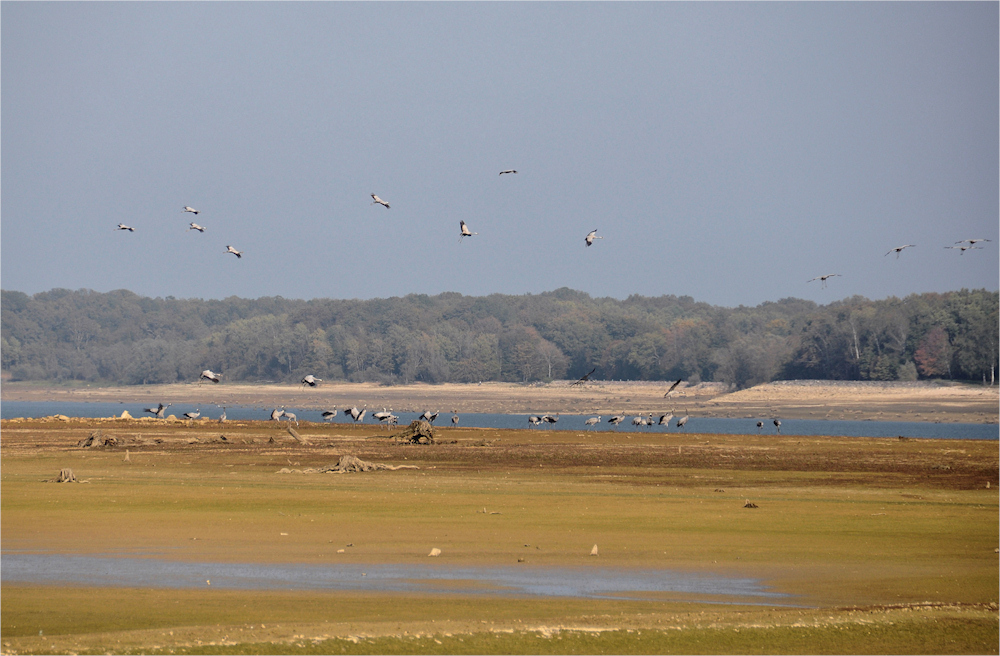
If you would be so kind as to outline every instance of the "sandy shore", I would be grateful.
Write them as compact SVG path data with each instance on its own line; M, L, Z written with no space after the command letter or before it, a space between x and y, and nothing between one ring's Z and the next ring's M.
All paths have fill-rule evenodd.
M315 388L285 384L222 384L200 383L120 387L54 386L5 382L0 390L2 401L53 401L155 403L191 403L204 405L277 407L283 405L297 409L328 409L355 406L409 412L425 411L525 414L537 413L598 414L665 412L710 417L779 417L789 419L833 419L991 423L1000 421L1000 388L975 385L932 383L797 381L774 382L731 393L720 383L682 384L665 399L668 383L597 381L573 386L568 380L543 384L500 383L384 386L370 383L325 382Z

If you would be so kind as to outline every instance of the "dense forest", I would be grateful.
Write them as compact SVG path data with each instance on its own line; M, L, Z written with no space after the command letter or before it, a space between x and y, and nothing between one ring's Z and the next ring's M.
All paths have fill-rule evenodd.
M278 297L213 300L141 297L124 289L105 293L56 289L31 296L15 291L2 291L2 370L14 380L86 380L138 385L196 380L204 368L223 372L227 381L296 381L309 372L327 380L377 381L387 383L429 382L528 381L577 378L596 368L593 379L722 381L738 389L774 379L894 380L945 378L994 382L998 360L998 293L981 290L921 294L875 301L857 296L822 306L793 297L752 307L719 308L682 296L599 298L564 288L539 295L469 297L454 293L368 300L297 300Z

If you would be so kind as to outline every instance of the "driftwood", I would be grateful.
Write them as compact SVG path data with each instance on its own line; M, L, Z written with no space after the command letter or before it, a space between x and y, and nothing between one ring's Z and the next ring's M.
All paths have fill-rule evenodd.
M341 456L336 466L335 465L319 468L295 469L283 468L276 473L299 473L303 474L320 473L340 473L369 472L381 470L388 470L393 471L403 469L418 469L418 467L411 465L389 465L364 461L354 456L349 455Z
M105 436L100 429L91 432L89 436L77 443L77 446L85 448L113 446L119 446L120 442L119 438L112 436Z
M304 444L309 444L308 440L300 436L296 430L289 426L287 429L289 434L298 442Z
M432 444L435 442L433 428L429 422L421 420L415 420L409 424L409 426L402 431L390 436L398 442L417 444Z

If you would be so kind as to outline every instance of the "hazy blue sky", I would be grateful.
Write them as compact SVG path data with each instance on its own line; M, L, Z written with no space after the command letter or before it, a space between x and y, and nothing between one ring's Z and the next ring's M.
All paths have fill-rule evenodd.
M128 289L144 295L190 297L367 298L450 291L471 295L536 293L566 286L600 296L677 294L728 307L796 296L824 303L857 294L876 299L918 292L998 287L1000 17L997 2L787 3L41 3L0 3L2 34L2 288L33 293L53 288ZM964 238L994 239L965 254L943 248ZM463 218L478 235L458 242L458 224ZM583 238L594 227L604 239L585 249ZM825 289L808 278L838 272ZM208 228L204 234L186 230L192 218ZM245 253L241 261L224 252L229 243ZM120 221L136 228L134 234L113 230ZM886 250L915 243L897 258ZM392 206L371 205L373 191ZM181 211L186 204L202 211L198 218Z

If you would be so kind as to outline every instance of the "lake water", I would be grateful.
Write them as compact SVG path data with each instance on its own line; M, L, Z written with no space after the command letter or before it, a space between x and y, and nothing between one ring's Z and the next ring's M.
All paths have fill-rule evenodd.
M374 565L341 564L321 565L185 562L166 559L112 556L103 557L38 553L3 552L0 579L5 583L46 584L155 588L208 588L236 589L275 590L339 590L381 592L452 593L493 596L529 596L622 599L681 600L694 595L705 602L793 605L790 595L774 592L758 580L661 569L617 569L596 566L570 568L521 566L480 567L433 565L378 564Z
M814 420L782 419L781 434L802 436L893 437L956 439L1000 440L1000 424L869 421ZM667 426L632 426L632 415L616 427L608 424L605 416L597 426L589 427L583 423L591 415L561 415L557 423L531 427L527 421L528 415L462 413L459 426L503 429L526 428L537 430L609 431L651 433L757 434L756 419L692 417L683 428L676 427L676 418ZM120 416L125 409L134 417L152 416L143 412L145 405L132 403L35 402L0 401L0 417L5 419L19 417L40 417L61 414L72 417L103 417ZM229 420L269 420L272 408L240 406L225 408ZM167 413L180 417L185 412L200 410L203 417L218 418L222 411L222 407L179 404L170 407ZM289 408L302 421L322 421L321 411ZM417 413L398 412L399 424L405 425L418 417ZM764 434L776 434L770 417L762 417ZM340 410L332 423L354 423ZM442 413L436 423L440 425L451 425L450 414ZM364 423L377 423L368 413Z

